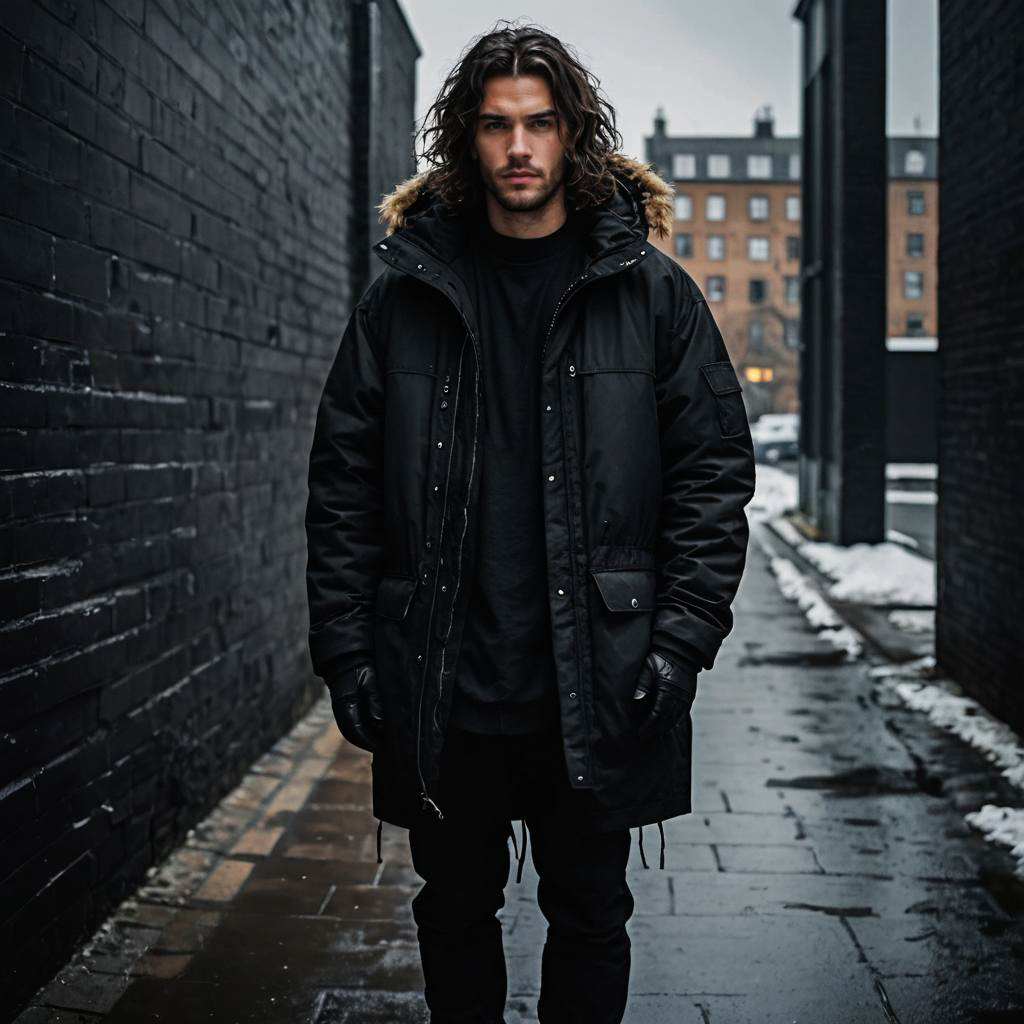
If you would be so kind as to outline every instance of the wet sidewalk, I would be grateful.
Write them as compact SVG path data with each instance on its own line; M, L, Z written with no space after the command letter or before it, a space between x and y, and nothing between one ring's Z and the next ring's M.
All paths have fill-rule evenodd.
M735 609L737 623L712 672L702 672L694 710L694 813L666 822L666 870L658 870L658 829L644 829L646 870L634 840L629 875L637 906L629 927L634 950L628 1024L822 1024L988 1022L1024 1020L1024 885L1014 879L1009 855L989 845L963 821L963 812L999 789L998 773L978 753L885 694L862 659L852 662L814 634L798 607L782 597L758 538L757 524ZM376 864L376 822L369 809L370 757L340 740L326 698L256 766L250 776L120 910L110 928L44 989L17 1022L267 1022L271 1024L394 1024L427 1020L410 900L420 885L411 869L405 830L383 825L382 864ZM508 1024L533 1021L545 924L535 904L536 879L528 856L521 886L510 875L503 918L509 969Z

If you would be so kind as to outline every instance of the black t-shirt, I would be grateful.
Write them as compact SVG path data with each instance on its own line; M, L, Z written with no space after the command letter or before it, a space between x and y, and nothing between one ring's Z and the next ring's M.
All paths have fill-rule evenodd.
M473 534L476 559L450 724L477 732L510 733L557 727L559 712L550 617L542 493L540 399L541 351L556 304L572 278L582 270L585 260L585 234L578 216L571 213L560 228L542 237L521 239L497 233L483 214L459 269L465 274L479 322L483 396L477 471L481 473L479 509Z

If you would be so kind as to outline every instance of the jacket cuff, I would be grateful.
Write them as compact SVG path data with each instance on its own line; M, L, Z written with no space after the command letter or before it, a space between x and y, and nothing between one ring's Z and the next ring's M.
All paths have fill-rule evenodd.
M698 674L702 668L702 656L699 650L683 641L660 639L652 644L652 648L672 663L681 671L685 673L695 682Z
M318 673L329 689L333 683L337 682L343 674L361 664L373 664L373 653L366 651L350 651L329 658L321 665Z

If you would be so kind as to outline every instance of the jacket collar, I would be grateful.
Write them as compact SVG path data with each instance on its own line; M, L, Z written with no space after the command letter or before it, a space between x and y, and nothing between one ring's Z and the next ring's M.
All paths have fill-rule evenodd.
M673 206L675 190L646 164L616 152L607 158L617 186L614 195L599 207L592 207L582 212L588 223L588 258L593 261L609 251L618 250L632 243L644 243L652 231L664 238L670 236L674 214ZM446 264L451 263L465 247L467 235L467 217L484 216L483 209L460 210L440 201L431 188L432 171L428 170L408 178L385 196L377 208L388 237L394 236L394 241L408 240Z

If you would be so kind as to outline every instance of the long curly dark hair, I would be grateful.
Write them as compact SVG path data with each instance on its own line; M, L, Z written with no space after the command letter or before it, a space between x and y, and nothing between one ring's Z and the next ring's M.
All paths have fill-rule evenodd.
M447 77L425 117L421 132L423 147L421 154L430 166L427 178L430 189L452 206L476 199L481 188L480 173L472 157L471 143L475 135L478 110L483 99L485 81L494 75L541 75L549 84L566 143L566 196L568 205L575 209L601 204L615 192L615 182L606 157L622 148L622 138L616 128L614 107L600 95L600 82L559 39L535 25L517 26L514 22L499 20L493 28L471 42Z

